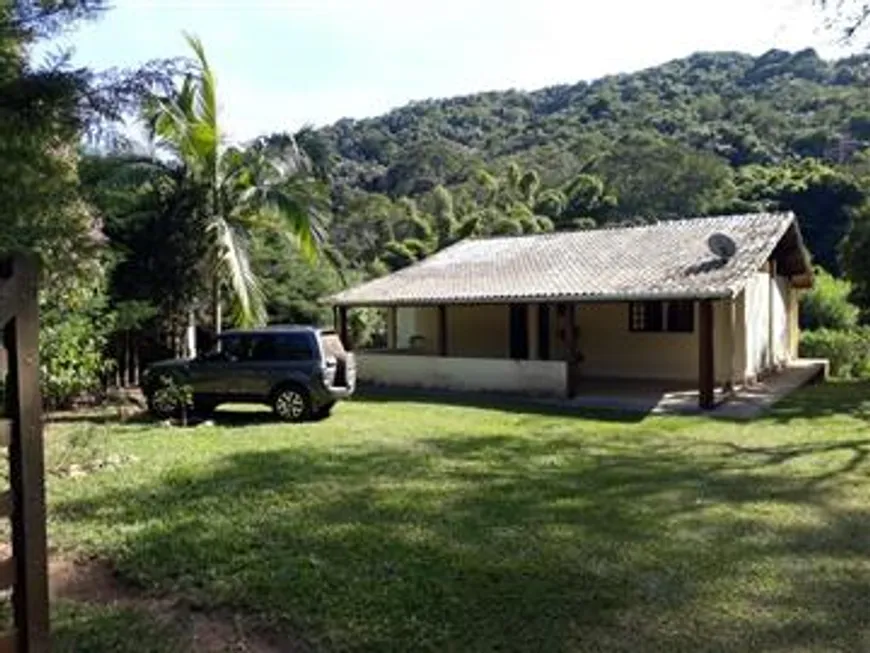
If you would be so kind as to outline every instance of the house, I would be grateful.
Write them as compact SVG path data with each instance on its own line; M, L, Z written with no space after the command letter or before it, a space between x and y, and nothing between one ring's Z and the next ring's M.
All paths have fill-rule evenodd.
M698 388L701 407L713 407L716 388L727 390L753 381L798 357L798 292L813 285L812 267L793 213L764 213L666 221L646 226L465 240L411 266L330 297L342 335L347 343L347 311L356 307L379 307L387 311L387 349L357 352L358 374L362 381L391 385L460 390L500 391L572 397L581 383L596 379L657 380Z

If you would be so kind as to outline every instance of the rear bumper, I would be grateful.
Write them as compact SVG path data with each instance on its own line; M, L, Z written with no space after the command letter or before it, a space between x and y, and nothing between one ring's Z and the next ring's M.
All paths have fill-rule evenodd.
M316 391L312 392L312 399L315 407L333 403L337 401L347 399L351 397L355 390L355 384L348 387L342 386L336 386L326 387L321 385Z
M327 389L326 393L330 398L332 400L339 400L346 399L352 396L355 390L355 386L350 386L348 387L332 387Z

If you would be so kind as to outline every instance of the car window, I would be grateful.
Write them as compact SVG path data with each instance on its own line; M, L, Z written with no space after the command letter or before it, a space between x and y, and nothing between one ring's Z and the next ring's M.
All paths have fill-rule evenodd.
M257 337L255 341L252 354L253 360L262 361L305 361L314 359L313 341L306 333L290 333L288 334L278 334Z
M221 351L225 358L229 360L240 361L246 360L249 355L250 339L241 335L226 335L221 337Z

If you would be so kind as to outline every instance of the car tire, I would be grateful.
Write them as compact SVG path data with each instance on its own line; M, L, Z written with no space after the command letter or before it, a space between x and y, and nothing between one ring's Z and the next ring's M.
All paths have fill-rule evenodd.
M216 403L205 401L198 401L194 398L193 412L199 417L204 418L211 418L217 407Z
M311 404L309 396L306 390L300 386L294 385L287 385L279 388L274 394L272 401L272 407L276 416L283 421L298 423L307 420L311 415Z

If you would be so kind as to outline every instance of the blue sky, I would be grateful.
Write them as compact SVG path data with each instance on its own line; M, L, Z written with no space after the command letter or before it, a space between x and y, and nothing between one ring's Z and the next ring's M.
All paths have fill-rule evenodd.
M297 128L306 123L321 125L343 118L372 116L412 100L507 88L532 89L646 67L699 50L739 50L758 54L772 47L791 49L813 46L829 57L841 53L830 34L819 29L820 18L807 0L461 0L116 0L115 7L100 20L62 37L61 42L75 49L74 61L99 68L134 65L153 58L187 54L181 31L188 30L202 38L218 78L224 125L230 139L241 139L272 131Z

